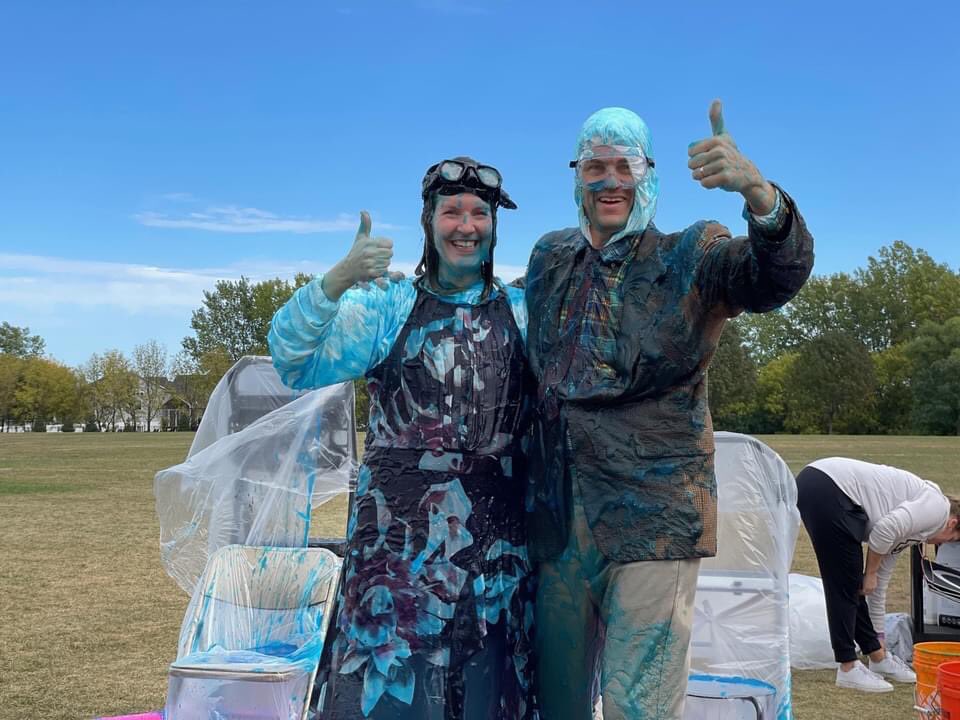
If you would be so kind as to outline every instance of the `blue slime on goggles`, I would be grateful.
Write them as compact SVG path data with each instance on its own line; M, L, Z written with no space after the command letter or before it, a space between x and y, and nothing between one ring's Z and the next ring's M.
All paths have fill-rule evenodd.
M655 166L654 160L646 157L642 148L617 145L598 145L584 147L578 159L569 163L570 167L577 170L577 175L583 186L593 191L598 191L606 188L621 187L625 188L639 185L649 169Z

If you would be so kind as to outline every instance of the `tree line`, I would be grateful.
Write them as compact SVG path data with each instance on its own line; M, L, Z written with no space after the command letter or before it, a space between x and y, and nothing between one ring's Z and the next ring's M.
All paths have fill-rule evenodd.
M715 428L751 433L960 434L960 274L900 241L885 247L854 272L812 276L794 300L779 311L760 315L744 314L727 324L708 375L709 401ZM192 314L189 334L172 360L155 340L137 346L129 359L116 350L94 355L79 368L69 368L44 355L44 340L4 321L0 330L0 430L14 424L40 426L55 419L68 426L81 421L91 430L113 429L138 411L150 428L162 402L173 393L191 410L183 424L192 428L218 379L244 354L267 354L267 335L272 315L311 277L300 273L291 281L278 278L254 283L247 279L218 282ZM357 425L365 427L369 400L364 382L357 382Z
M708 376L709 400L716 428L753 433L960 434L960 275L924 252L899 241L885 247L854 272L813 276L793 301L779 311L761 315L742 315L727 325Z
M242 356L267 354L267 334L272 316L291 296L295 289L310 281L310 277L299 273L293 282L277 279L252 284L246 277L236 281L219 281L212 291L205 291L202 306L191 314L192 335L184 338L179 352L171 358L165 347L154 339L134 347L130 357L115 349L95 354L78 367L69 367L46 355L43 338L30 334L30 329L0 322L0 431L26 427L43 432L50 423L60 424L62 431L73 431L79 425L88 431L174 429L195 430L213 388L230 366ZM160 420L161 407L172 402L178 409L175 424Z
M144 425L141 429L150 430L161 425L158 421L161 407L171 396L171 374L176 373L178 360L170 360L165 347L153 339L135 347L129 358L116 349L94 354L79 367L70 367L44 355L45 343L39 336L29 334L29 328L19 328L4 321L0 326L0 431L28 427L34 431L45 431L48 423L58 423L62 431L71 432L80 426L87 431L128 430L137 429L137 422L142 421ZM180 429L190 429L189 413L185 413ZM186 408L190 404L180 397L179 403Z

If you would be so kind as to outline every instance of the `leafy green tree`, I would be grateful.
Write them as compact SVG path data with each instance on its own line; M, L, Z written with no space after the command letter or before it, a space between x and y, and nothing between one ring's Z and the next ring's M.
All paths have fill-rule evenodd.
M365 432L369 424L369 412L370 398L367 383L365 378L361 378L354 381L355 395L355 417L357 429Z
M786 352L763 366L758 373L750 430L756 433L775 433L784 431L788 408L787 379L798 357L797 352Z
M761 314L746 313L729 322L727 326L736 325L751 357L762 367L784 354L796 348L806 340L802 330L793 320L788 307Z
M736 321L751 352L761 364L765 364L784 352L794 350L813 338L830 331L840 330L860 338L859 311L862 301L860 289L852 278L844 272L832 275L811 277L795 297L785 307L771 313L742 315Z
M867 348L858 340L843 332L832 331L823 334L804 344L797 353L797 359L786 376L786 387L788 411L785 423L787 430L804 432L813 431L831 434L836 430L850 432L863 431L876 421L873 413L874 391L876 384L874 365Z
M49 421L75 417L80 410L80 399L76 377L71 369L50 360L39 357L28 357L23 362L22 371L15 395L18 416L36 427L45 426Z
M237 281L218 281L214 291L205 291L203 306L192 313L191 327L196 335L183 339L183 348L198 366L206 354L222 350L233 362L244 355L253 354L263 355L267 353L267 336L271 319L276 312L292 295L296 289L310 281L310 275L298 274L293 283L277 278L252 284L245 276Z
M135 371L140 377L141 389L140 395L141 407L146 420L148 433L152 428L152 422L159 412L161 406L168 395L167 388L168 358L166 347L155 340L150 340L145 343L135 346L133 350L133 366Z
M912 397L911 380L914 367L906 350L907 344L900 344L871 354L874 365L877 384L876 389L876 409L878 425L878 432L888 434L907 434L911 428Z
M744 431L749 429L748 418L756 390L757 368L744 344L737 323L727 323L722 334L708 373L708 398L714 427L721 430Z
M943 323L927 322L921 326L917 336L906 349L914 368L912 381L913 399L912 418L919 431L937 434L960 435L960 315Z
M860 337L859 316L859 289L851 277L844 272L831 275L814 277L809 280L790 304L788 310L792 321L799 331L799 335L808 340L831 331L840 331L855 337Z
M173 365L174 380L173 387L178 397L188 408L189 414L185 429L189 429L196 426L214 388L223 376L235 362L222 347L216 347L200 357L199 363L184 350L176 356Z
M115 431L117 426L139 403L138 396L139 380L129 360L119 350L111 350L101 355L95 354L79 369L87 384L89 407L99 429L108 428Z
M15 423L16 401L16 392L23 370L24 360L20 357L5 353L0 353L0 429L6 430Z
M107 425L109 411L106 405L105 391L100 384L104 372L102 355L94 353L87 362L78 367L78 371L84 382L84 400L88 413L87 431L90 431L90 424L96 425L97 431L103 431Z
M945 264L937 263L923 250L915 250L903 241L896 241L891 245L880 249L878 258L869 257L866 268L855 273L857 281L864 289L865 304L861 314L866 344L873 350L880 350L913 339L923 321L942 323L960 313L960 277Z
M802 344L827 332L838 331L857 339L872 352L880 352L914 338L922 321L942 322L960 313L960 276L944 264L937 263L922 250L915 250L905 243L898 241L879 250L878 257L869 257L865 268L858 269L851 275L844 273L812 277L792 301L779 311L765 314L744 316L736 320L753 357L763 365L784 352L798 349Z
M0 353L6 354L21 358L43 356L45 348L45 343L39 335L29 335L29 327L20 327L14 326L5 321L0 324Z

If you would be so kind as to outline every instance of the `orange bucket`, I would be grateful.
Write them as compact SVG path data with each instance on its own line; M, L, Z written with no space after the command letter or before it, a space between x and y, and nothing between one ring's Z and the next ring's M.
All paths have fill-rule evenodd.
M940 665L937 674L937 687L940 697L940 717L944 720L960 720L960 661L949 661Z
M960 642L926 642L914 644L913 666L917 676L917 682L915 690L915 698L920 720L935 720L940 718L940 698L937 689L938 668L945 663L953 661L960 661ZM952 720L960 720L960 714L955 714Z

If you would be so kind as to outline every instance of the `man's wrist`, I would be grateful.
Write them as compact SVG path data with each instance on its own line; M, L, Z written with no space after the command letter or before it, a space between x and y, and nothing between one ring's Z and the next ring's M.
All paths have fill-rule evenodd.
M751 212L756 216L764 216L769 214L775 209L777 196L775 188L768 181L765 180L744 190L743 196Z

